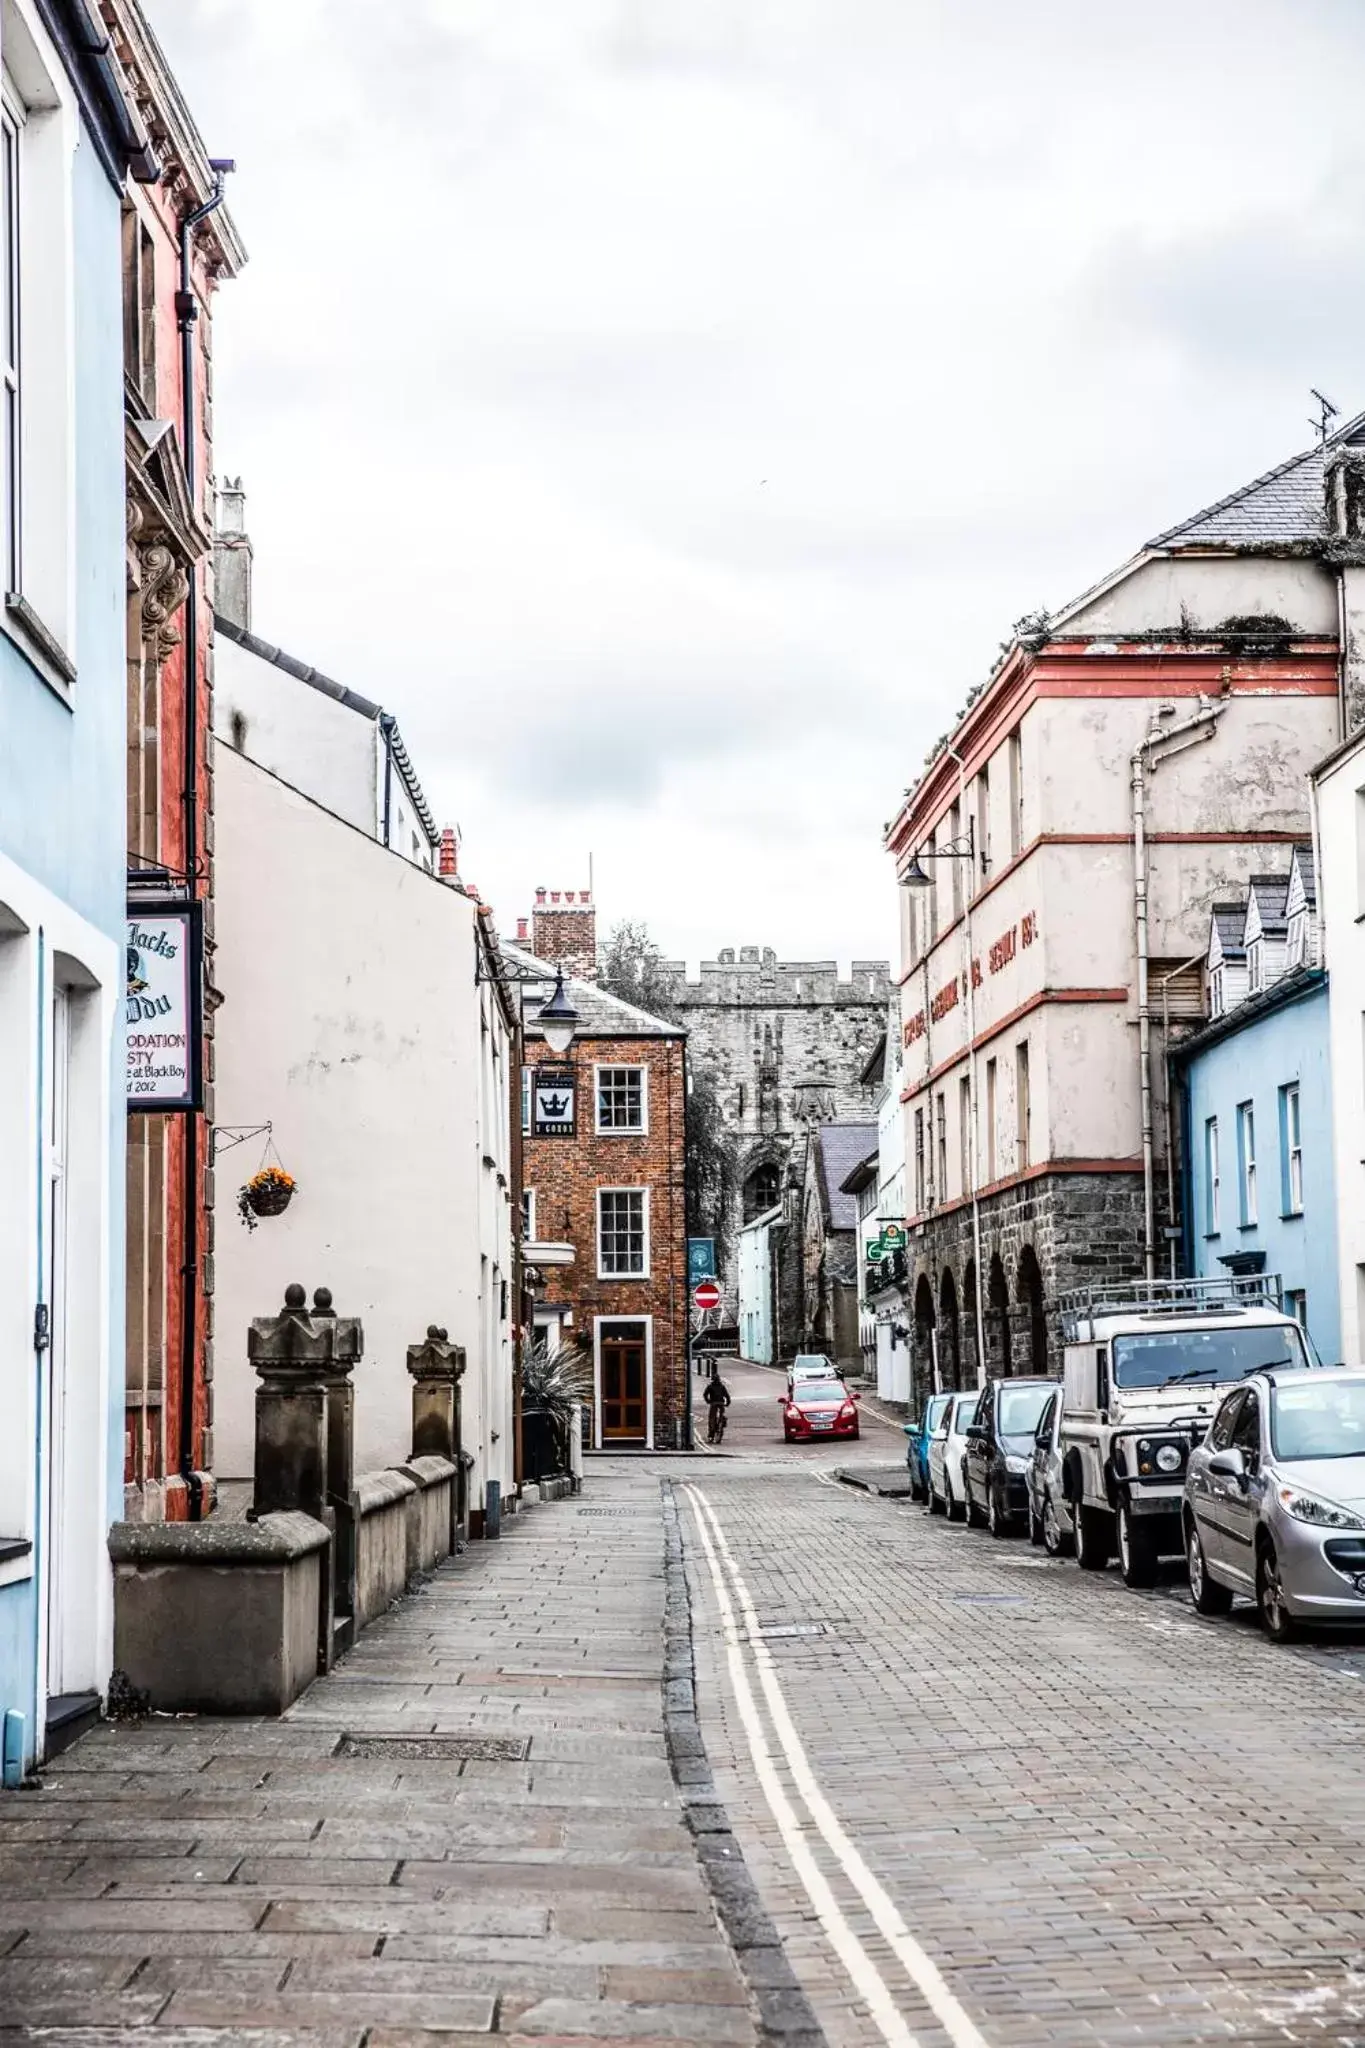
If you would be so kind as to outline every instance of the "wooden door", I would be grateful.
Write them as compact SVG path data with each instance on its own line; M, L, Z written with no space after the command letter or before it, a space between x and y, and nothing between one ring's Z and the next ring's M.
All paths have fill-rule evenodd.
M602 1437L604 1444L613 1441L646 1441L646 1332L644 1323L622 1323L603 1329L601 1340Z

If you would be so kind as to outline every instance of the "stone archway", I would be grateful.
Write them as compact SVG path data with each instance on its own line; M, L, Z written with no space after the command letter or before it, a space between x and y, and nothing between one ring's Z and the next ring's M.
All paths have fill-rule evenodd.
M1016 1275L1015 1300L1022 1312L1023 1334L1028 1347L1028 1370L1037 1375L1045 1375L1048 1370L1047 1320L1041 1271L1036 1254L1031 1245L1025 1245L1021 1251Z
M938 1336L940 1383L943 1390L963 1387L960 1320L957 1290L951 1269L945 1267L941 1278L938 1321Z
M978 1336L976 1292L977 1285L975 1260L969 1260L964 1271L961 1299L961 1373L959 1385L967 1387L978 1385Z
M935 1312L931 1285L926 1275L921 1274L915 1291L912 1347L910 1400L912 1414L922 1414L925 1401L934 1386Z
M1013 1373L1008 1285L1000 1254L992 1254L988 1275L986 1331L986 1340L989 1363L988 1370L992 1375L1008 1376Z

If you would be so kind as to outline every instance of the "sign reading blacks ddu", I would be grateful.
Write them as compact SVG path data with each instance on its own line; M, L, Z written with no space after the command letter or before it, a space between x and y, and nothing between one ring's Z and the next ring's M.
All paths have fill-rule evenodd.
M534 1071L532 1087L532 1136L536 1138L574 1138L576 1134L575 1095L575 1081L572 1067L540 1067Z
M202 1108L203 970L201 903L181 901L169 904L163 899L152 908L130 903L127 920L125 1015L127 1108L136 1112L194 1111Z

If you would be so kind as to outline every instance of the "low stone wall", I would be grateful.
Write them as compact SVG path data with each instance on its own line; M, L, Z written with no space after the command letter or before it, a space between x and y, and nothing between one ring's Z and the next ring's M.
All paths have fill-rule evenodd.
M265 1515L256 1522L115 1524L108 1543L115 1574L115 1667L125 1672L135 1688L147 1692L154 1710L275 1715L282 1713L318 1675L321 1619L330 1615L330 1538L326 1526L299 1511Z
M427 1455L412 1458L398 1470L415 1483L416 1492L408 1504L408 1574L431 1571L453 1549L458 1504L457 1500L458 1465L443 1456Z
M408 1580L408 1530L410 1506L418 1491L416 1481L396 1469L361 1475L354 1484L357 1508L356 1545L356 1629L362 1629L383 1613L404 1593Z

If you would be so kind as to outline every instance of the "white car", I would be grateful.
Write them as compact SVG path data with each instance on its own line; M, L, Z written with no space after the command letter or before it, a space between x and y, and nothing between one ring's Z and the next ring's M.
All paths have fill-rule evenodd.
M1074 1531L1070 1509L1065 1499L1060 1438L1063 1398L1059 1387L1048 1402L1038 1423L1027 1477L1030 1539L1036 1545L1041 1545L1053 1556L1068 1554L1074 1543Z
M980 1388L956 1393L946 1408L929 1445L929 1493L928 1506L930 1514L946 1513L950 1520L962 1520L966 1514L966 1430L974 1421L980 1399Z
M797 1354L788 1370L788 1396L794 1394L797 1385L813 1380L836 1379L838 1375L832 1361L823 1354Z

